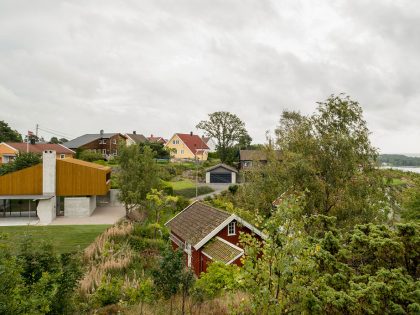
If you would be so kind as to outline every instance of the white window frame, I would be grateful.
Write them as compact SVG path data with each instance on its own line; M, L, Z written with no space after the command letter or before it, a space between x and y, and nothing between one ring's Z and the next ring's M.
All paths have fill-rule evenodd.
M227 229L228 227L228 236L236 235L236 223L237 222L233 221L229 223ZM233 230L231 233L232 228L233 226Z
M184 154L184 150L182 148L181 153L182 154Z
M117 142L115 138L113 141L114 146L116 143L117 145Z
M65 154L60 154L60 159L64 159L65 158Z
M106 155L106 151L108 151L106 149L102 149L102 154L105 155Z

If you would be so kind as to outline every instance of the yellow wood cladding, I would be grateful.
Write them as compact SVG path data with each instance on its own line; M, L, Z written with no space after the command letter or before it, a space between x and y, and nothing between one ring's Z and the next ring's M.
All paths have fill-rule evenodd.
M103 195L107 194L110 188L110 182L107 183L107 176L111 171L109 167L103 167L103 166L74 159L66 159L62 160L57 160L57 196L76 196L99 195Z
M42 195L42 163L34 166L21 170L1 176L0 177L0 195Z
M79 196L102 195L106 195L110 188L110 178L111 168L71 158L61 160L57 160L56 171L56 196ZM4 175L0 177L0 195L43 195L42 186L43 172L42 163L28 168Z

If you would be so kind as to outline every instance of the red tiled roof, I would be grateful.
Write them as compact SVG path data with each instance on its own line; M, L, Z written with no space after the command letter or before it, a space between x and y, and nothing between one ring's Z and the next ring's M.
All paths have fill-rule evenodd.
M63 146L59 144L39 143L34 144L20 143L11 143L7 142L6 144L11 147L21 152L25 152L28 150L29 152L36 153L41 153L45 150L52 150L56 151L57 154L74 154L75 152L66 147Z
M177 133L178 136L191 151L195 155L197 150L209 150L209 148L200 136L196 135L186 134Z

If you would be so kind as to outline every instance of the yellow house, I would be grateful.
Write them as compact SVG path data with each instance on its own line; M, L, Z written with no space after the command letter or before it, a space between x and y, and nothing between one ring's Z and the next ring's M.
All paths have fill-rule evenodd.
M165 145L166 148L170 149L171 153L171 157L175 159L190 159L207 160L209 148L199 135L194 135L192 132L188 134L184 134L178 133L174 134Z
M74 157L75 153L74 151L67 148L60 144L38 143L34 144L20 143L9 143L2 142L0 145L0 164L5 164L10 162L14 160L17 155L21 152L29 152L36 153L41 155L44 150L49 150L56 151L56 155L57 159L63 159L65 158Z

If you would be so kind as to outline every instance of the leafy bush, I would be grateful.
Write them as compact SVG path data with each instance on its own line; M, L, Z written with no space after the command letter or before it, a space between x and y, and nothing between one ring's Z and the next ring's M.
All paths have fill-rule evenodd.
M239 187L238 185L230 185L228 189L229 189L230 192L234 195L237 191Z
M113 278L107 281L103 281L96 291L94 295L94 299L99 306L104 306L108 305L115 304L122 298L122 287L123 283L121 279Z
M37 164L41 163L41 159L40 155L33 153L19 153L13 162L6 164L2 164L0 167L0 176L9 173L30 167Z
M92 162L100 160L104 160L103 156L101 153L92 151L93 150L83 150L78 154L78 158L85 161Z
M234 290L238 288L238 283L237 278L239 274L239 267L235 265L226 265L220 262L213 262L207 267L207 272L201 274L201 278L197 280L195 286L194 291L202 292L204 296L211 299L221 295L225 291L230 291Z

